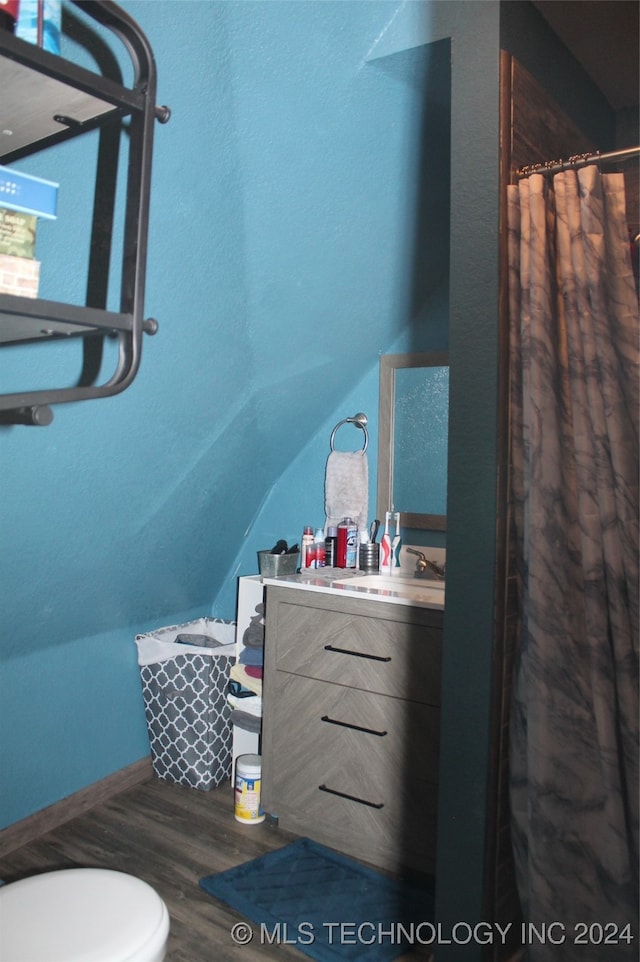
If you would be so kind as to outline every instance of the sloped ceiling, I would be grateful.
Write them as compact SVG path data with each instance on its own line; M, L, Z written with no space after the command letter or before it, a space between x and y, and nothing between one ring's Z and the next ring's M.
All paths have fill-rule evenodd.
M545 0L532 0L533 4L601 90L614 110L636 106L639 102L639 4L633 0Z

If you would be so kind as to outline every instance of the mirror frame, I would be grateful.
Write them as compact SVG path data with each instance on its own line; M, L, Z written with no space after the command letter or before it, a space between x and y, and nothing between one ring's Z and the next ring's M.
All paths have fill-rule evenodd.
M426 352L424 353L413 353L380 355L378 451L377 500L377 516L382 520L385 513L393 503L393 498L395 391L396 371L400 369L427 367L449 367L449 352ZM404 512L399 508L403 527L421 530L445 531L447 526L447 516L423 513Z

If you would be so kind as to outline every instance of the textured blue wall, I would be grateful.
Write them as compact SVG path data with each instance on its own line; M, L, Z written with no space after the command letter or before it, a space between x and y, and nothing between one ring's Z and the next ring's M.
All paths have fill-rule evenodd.
M375 505L375 449L378 354L388 351L446 349L448 316L448 47L428 48L430 4L421 4L420 37L391 40L402 2L187 2L130 0L125 5L147 34L155 53L159 77L158 102L172 106L172 122L156 129L145 315L159 319L159 335L145 341L140 374L131 388L117 398L58 407L50 428L0 428L1 608L0 768L3 772L0 825L9 824L146 755L148 747L133 641L137 632L204 614L234 618L237 575L256 571L255 552L279 538L298 539L303 524L324 522L323 481L330 432L335 422L362 409L371 417L371 506ZM37 253L43 264L42 291L51 297L75 299L83 294L91 195L83 173L94 163L95 141L90 137L30 159L23 167L60 182L59 220L41 227ZM80 363L65 347L56 350L56 374L47 373L45 349L39 346L2 352L2 382L74 380ZM81 170L70 165L80 152Z

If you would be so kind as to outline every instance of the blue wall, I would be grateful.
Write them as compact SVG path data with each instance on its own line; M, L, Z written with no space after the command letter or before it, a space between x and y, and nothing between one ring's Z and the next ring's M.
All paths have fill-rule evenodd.
M333 424L361 409L370 416L371 514L375 504L378 356L389 351L443 349L448 347L449 149L449 44L423 45L447 31L431 32L430 3L360 2L196 2L129 0L124 4L149 37L159 69L158 102L171 105L172 121L156 128L145 314L159 319L159 335L145 341L140 374L129 391L111 399L57 407L50 428L0 428L1 608L0 825L9 825L149 753L133 640L138 632L205 614L234 618L237 575L256 572L255 552L281 537L298 540L303 525L324 523L323 473ZM83 295L91 193L70 157L91 170L96 142L90 137L31 158L22 168L60 182L59 219L38 232L43 294L72 300ZM48 351L39 346L2 352L1 383L74 378L79 361L57 348L55 374L47 372ZM420 22L406 22L407 10L420 12ZM69 39L62 54L78 53Z

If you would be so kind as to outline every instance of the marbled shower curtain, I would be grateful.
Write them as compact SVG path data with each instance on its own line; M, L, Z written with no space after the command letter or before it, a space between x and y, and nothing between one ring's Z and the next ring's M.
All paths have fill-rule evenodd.
M525 922L525 957L532 962L615 962L638 958L638 715L638 301L630 261L622 174L603 174L593 165L547 177L536 173L508 189L511 340L511 486L521 619L513 689L510 759L512 832L519 893Z

